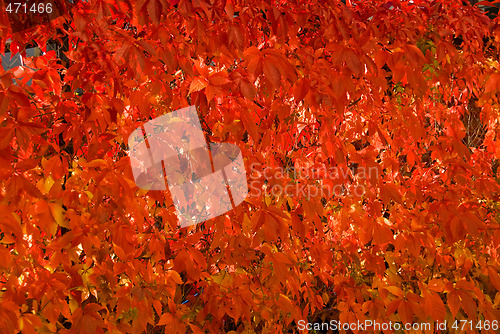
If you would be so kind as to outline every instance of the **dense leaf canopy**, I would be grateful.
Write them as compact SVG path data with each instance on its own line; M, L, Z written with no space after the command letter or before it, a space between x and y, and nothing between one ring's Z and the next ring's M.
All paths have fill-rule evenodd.
M12 32L7 11L0 18L0 48L23 53L28 44L41 47L44 55L24 59L24 66L0 72L0 327L1 333L298 333L301 323L374 321L405 323L468 320L478 323L500 319L500 265L497 254L500 241L499 160L500 27L497 19L488 17L480 7L456 1L341 1L139 0L92 0L78 3L68 13L32 29ZM238 144L245 161L250 195L240 206L224 215L187 228L179 228L170 192L140 190L135 184L127 154L129 134L146 121L191 104L197 108L207 141Z

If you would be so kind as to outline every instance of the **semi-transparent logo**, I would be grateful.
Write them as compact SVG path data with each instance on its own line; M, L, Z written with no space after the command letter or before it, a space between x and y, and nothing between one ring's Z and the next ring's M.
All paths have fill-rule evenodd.
M161 116L150 121L133 131L128 140L131 165L136 185L140 188L150 190L164 190L168 188L171 193L181 228L187 226L199 223L226 213L245 200L248 193L246 173L241 152L237 146L227 143L211 143L209 148L206 142L195 106L190 106Z

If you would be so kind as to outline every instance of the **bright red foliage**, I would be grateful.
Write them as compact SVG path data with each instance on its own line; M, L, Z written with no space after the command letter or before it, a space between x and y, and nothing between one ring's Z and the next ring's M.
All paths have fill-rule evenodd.
M500 25L477 8L454 1L340 1L140 0L92 0L80 3L69 13L31 31L11 32L5 12L0 19L0 48L11 38L10 50L22 49L31 40L41 47L56 41L67 49L61 61L52 50L7 73L0 69L0 329L1 333L272 333L299 332L298 322L375 320L379 322L490 321L500 319L500 265L497 252L500 243L499 156ZM137 189L126 153L128 135L147 120L189 105L196 105L208 141L237 143L246 161L250 197L232 212L195 226L179 229L169 193Z

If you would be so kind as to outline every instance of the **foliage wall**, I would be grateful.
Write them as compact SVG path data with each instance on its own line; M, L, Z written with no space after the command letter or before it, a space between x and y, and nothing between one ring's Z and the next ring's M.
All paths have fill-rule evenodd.
M6 12L0 19L0 47L22 52L28 43L40 46L57 45L59 49L25 60L25 66L0 74L0 332L9 333L298 333L298 321L315 322L372 320L401 323L470 320L475 322L500 319L499 209L499 109L500 65L498 61L500 30L497 19L488 18L479 8L453 1L341 1L140 0L94 0L79 3L70 13L42 26L12 34ZM240 147L245 160L250 195L240 206L224 215L192 227L179 229L170 193L140 190L135 184L127 155L127 138L134 129L150 119L189 105L196 106L208 142L232 142Z

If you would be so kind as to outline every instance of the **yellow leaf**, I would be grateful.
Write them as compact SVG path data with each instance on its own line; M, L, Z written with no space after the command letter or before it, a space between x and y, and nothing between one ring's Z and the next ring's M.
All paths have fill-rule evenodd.
M10 244L15 242L15 238L13 237L9 234L4 234L3 238L0 241L0 243L5 244Z
M327 304L330 299L330 298L326 292L323 292L322 297L324 303Z
M222 281L224 277L224 274L226 273L222 272L215 275L212 275L212 278L215 283L220 284L221 284Z
M400 288L396 286L388 286L390 287L385 287L386 291L387 290L394 295L398 297L403 298L404 294L401 288Z
M78 302L73 298L70 297L69 300L69 305L71 313L74 313L75 311L79 306Z
M61 205L56 203L51 202L50 204L49 202L49 207L52 215L54 219L58 225L67 228L69 228L69 223L64 219L63 214L63 209Z
M85 167L89 167L93 168L98 167L107 167L107 162L105 160L101 159L96 159L87 163Z

